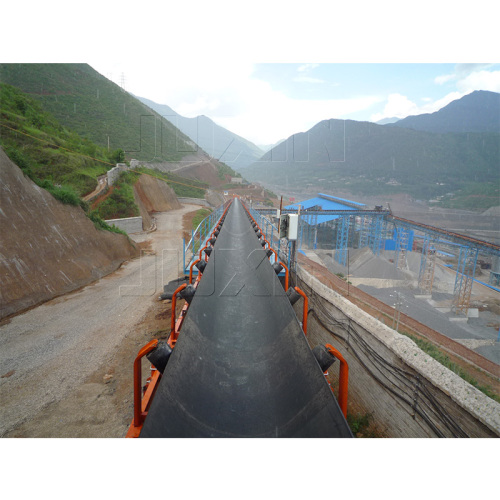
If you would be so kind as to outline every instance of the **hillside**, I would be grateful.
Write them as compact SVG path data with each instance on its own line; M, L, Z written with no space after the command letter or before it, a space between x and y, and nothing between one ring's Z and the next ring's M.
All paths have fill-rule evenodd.
M76 133L61 125L53 115L44 110L40 102L12 86L0 83L0 143L8 155L22 168L26 175L48 183L67 186L71 188L77 196L83 196L93 191L97 184L97 177L104 174L120 160L123 153L119 150L111 151L97 145L88 139L83 138Z
M52 114L61 124L97 144L110 150L123 149L128 157L148 161L154 159L158 161L179 161L187 154L196 154L197 146L186 136L166 120L117 85L110 81L86 64L0 64L0 82L15 86L39 101L45 110Z
M167 105L159 104L142 97L138 97L139 100L168 120L190 138L212 157L223 162L236 170L244 168L257 160L262 156L263 152L260 148L251 142L218 125L212 120L204 115L193 118L188 118L180 115Z
M393 127L401 127L430 132L443 133L461 133L474 132L478 133L485 132L500 133L500 94L488 91L475 91L450 103L446 106L434 113L411 116L387 125Z
M499 177L498 160L500 156L500 133L439 134L352 120L324 120L305 133L295 134L263 156L261 160L244 169L247 180L260 182L269 187L284 186L291 189L328 190L332 192L341 190L356 194L374 195L398 193L407 193L417 199L429 200L439 196L454 196L462 189L472 189L468 196L476 194L489 196L481 209L498 204L498 189ZM481 200L477 198L470 198L473 204Z
M115 270L126 260L138 256L139 250L126 236L98 230L80 207L63 204L33 182L14 164L0 147L0 225L2 229L0 246L0 319L86 285Z

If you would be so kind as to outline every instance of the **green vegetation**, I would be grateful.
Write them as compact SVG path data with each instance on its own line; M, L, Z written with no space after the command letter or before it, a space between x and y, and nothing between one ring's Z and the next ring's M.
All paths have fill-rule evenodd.
M87 214L89 218L94 224L97 229L110 231L115 233L122 234L128 237L127 233L113 224L112 226L108 225L99 215L97 210L94 210Z
M192 223L192 230L196 229L201 222L212 213L212 210L208 209L202 209L198 210L193 218Z
M215 163L218 173L218 177L222 180L224 180L226 175L228 175L232 177L242 177L242 176L227 165L224 163L219 161Z
M491 207L500 205L500 183L474 183L468 185L454 193L447 194L441 197L436 205L446 208L484 211Z
M101 75L86 64L0 64L0 81L14 86L29 94L35 99L62 124L99 147L124 150L138 160L151 160L180 161L185 154L193 151L192 142L169 122L118 86Z
M178 197L187 197L204 199L205 192L209 185L200 181L192 179L188 179L174 174L170 172L165 172L155 169L150 169L143 167L137 168L136 172L144 173L155 177L166 182L174 191Z
M350 428L353 434L358 438L362 437L371 438L377 437L374 432L374 431L369 428L373 420L373 415L370 413L361 413L357 412L359 413L353 414L347 413L347 421Z
M81 207L93 222L96 228L124 234L120 229L107 225L99 216L97 212L89 212L89 205L79 197L92 191L97 186L97 177L106 173L109 168L113 167L117 159L123 158L123 151L117 150L110 153L85 139L80 138L77 134L60 125L54 117L42 109L40 103L10 85L0 84L0 143L7 155L23 172L28 177L40 187L46 190L55 198L63 203ZM125 196L127 204L130 200L130 192L126 188L120 194Z
M245 177L252 181L263 181L272 185L286 184L290 189L311 188L322 192L346 191L354 194L377 196L387 194L406 193L417 199L428 201L440 197L446 197L448 193L461 193L462 197L457 203L465 200L469 209L483 210L498 204L498 193L480 193L480 185L498 187L500 180L498 161L500 154L500 135L492 133L450 133L442 134L418 131L396 127L387 127L366 122L331 120L315 125L306 135L297 134L279 145L257 162L245 169Z
M468 373L459 366L452 362L448 356L431 343L408 333L400 331L400 333L412 339L416 343L419 348L447 368L475 387L487 396L500 403L500 397L488 386L482 386Z
M134 196L133 185L141 175L134 172L126 171L121 173L112 188L112 193L101 203L97 206L97 212L102 219L110 219L139 216L139 209L135 202Z
M64 127L51 115L42 109L40 103L10 85L0 84L0 143L9 157L22 169L25 174L40 185L45 181L44 187L56 196L57 188L65 188L60 195L61 201L73 199L67 194L70 190L79 197L91 192L97 186L97 177L106 173L109 168L113 167L112 156L117 154L116 151L110 154L105 150Z

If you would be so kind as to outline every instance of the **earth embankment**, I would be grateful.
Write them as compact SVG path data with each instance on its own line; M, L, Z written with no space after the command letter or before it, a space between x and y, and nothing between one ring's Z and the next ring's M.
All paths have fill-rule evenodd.
M156 212L165 212L182 208L182 206L178 200L173 190L166 182L149 175L141 175L134 186L134 192L136 196L136 200L139 199L144 209L149 213Z
M19 312L88 284L114 271L125 261L139 255L139 248L126 236L96 229L80 207L63 204L23 175L22 171L0 150L0 319Z
M149 230L153 225L151 214L155 212L165 212L178 209L182 207L173 189L165 182L155 177L142 174L134 185L134 199L139 209L143 222L143 230Z

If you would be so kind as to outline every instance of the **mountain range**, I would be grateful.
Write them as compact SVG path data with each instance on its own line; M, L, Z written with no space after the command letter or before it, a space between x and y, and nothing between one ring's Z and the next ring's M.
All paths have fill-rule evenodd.
M192 118L185 117L180 115L167 105L157 103L148 99L141 97L136 97L143 103L158 113L170 122L204 150L211 157L223 162L236 170L243 168L256 161L264 154L264 151L251 142L236 134L220 126L209 118L203 115Z
M39 101L45 110L55 117L60 123L97 144L112 150L119 148L124 150L128 157L144 161L167 162L177 162L189 154L192 162L197 158L207 160L206 156L191 139L173 126L170 122L86 64L0 64L0 82L14 86Z
M265 186L275 190L280 186L295 190L320 191L320 190L341 191L364 195L407 193L416 198L426 200L456 196L458 192L466 192L470 203L468 208L485 208L500 204L499 192L500 170L500 127L497 120L500 115L500 93L477 91L451 103L441 110L430 115L415 116L386 125L348 120L324 120L306 132L295 134L269 151L260 160L244 169L244 175L248 180L262 182Z
M136 98L85 64L0 64L0 81L20 89L35 99L64 126L110 152L122 148L127 159L133 158L155 164L199 162L210 166L223 179L238 175L229 167L233 167L251 181L257 181L276 191L288 188L316 191L342 191L357 194L407 193L416 198L426 200L467 194L471 207L479 203L482 209L499 204L500 140L500 93L475 91L449 104L435 113L413 116L385 124L333 119L321 121L305 133L294 134L265 152L253 143L221 127L206 116L187 118L180 115L167 105L160 105L144 98Z
M409 116L390 124L390 126L408 128L416 130L439 133L449 133L488 132L496 133L500 132L500 94L488 91L475 91L450 103L434 113Z

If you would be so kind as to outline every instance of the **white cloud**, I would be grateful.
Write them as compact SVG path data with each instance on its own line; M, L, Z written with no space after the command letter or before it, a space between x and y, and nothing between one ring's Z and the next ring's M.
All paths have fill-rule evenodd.
M326 83L325 80L311 77L305 76L299 76L293 78L293 81L303 83Z
M310 63L308 64L304 64L300 66L297 69L298 72L308 72L313 69L319 66L320 65L316 63L310 64Z
M161 104L166 104L183 116L193 117L204 114L208 116L220 125L258 144L272 143L298 132L307 130L323 119L341 118L357 111L361 111L380 101L379 97L369 96L354 97L349 99L305 100L293 99L272 88L270 83L252 77L253 65L241 63L221 64L215 65L211 62L204 63L200 61L195 65L183 65L181 69L177 67L170 67L167 63L161 66L139 68L123 66L112 68L114 81L118 83L122 71L126 74L126 89L141 97L145 97ZM298 78L309 78L303 70ZM108 77L109 66L101 73ZM100 70L99 65L93 65L96 70Z
M464 95L475 90L486 90L496 92L500 92L500 71L486 71L482 70L471 73L457 83L457 87Z
M491 67L491 64L457 64L452 74L438 76L433 81L439 85L455 80L457 89L465 95L475 90L488 90L496 92L500 92L500 71L486 71L486 68Z
M439 85L441 85L456 78L456 75L454 74L447 74L449 75L445 75L437 76L434 80L434 82Z
M371 96L364 96L350 99L326 100L298 100L292 99L279 92L273 90L269 84L261 81L254 80L249 82L245 90L248 101L245 111L239 116L211 116L217 123L242 136L258 144L272 143L296 133L306 131L320 121L332 118L341 118L352 113L366 109L378 102L379 98Z
M385 106L383 112L372 115L370 120L375 122L388 117L392 118L394 117L401 118L418 113L418 106L407 97L397 93L389 95Z
M442 98L435 101L430 100L429 98L422 98L426 103L420 107L406 96L399 94L392 94L388 96L386 104L383 111L379 113L373 114L370 118L371 121L376 122L384 118L391 118L395 117L401 119L409 116L435 112L442 108L454 100L461 98L461 97L466 94L458 92L451 92Z

